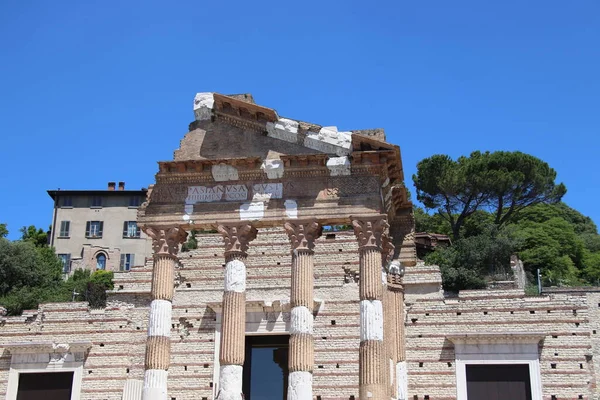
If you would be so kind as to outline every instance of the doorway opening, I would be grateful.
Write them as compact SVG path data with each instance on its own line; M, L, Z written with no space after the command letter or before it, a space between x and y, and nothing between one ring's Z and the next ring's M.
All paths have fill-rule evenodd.
M502 364L498 365L488 364L466 364L467 396L469 400L501 400L505 399L518 400L532 400L529 366L528 364Z
M289 335L266 335L264 336L246 336L245 349L245 357L243 383L243 392L246 400L287 400L288 373L288 359Z
M70 400L71 396L73 381L73 372L52 372L48 373L20 373L19 376L18 388L16 400L37 400L41 399L48 400Z

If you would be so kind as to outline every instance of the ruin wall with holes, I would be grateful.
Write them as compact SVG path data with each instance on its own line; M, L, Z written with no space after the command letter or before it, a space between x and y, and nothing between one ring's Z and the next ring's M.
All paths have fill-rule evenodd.
M525 296L522 290L498 290L464 291L457 297L445 297L440 289L441 277L437 267L419 264L406 268L405 283L405 317L409 399L456 399L456 384L454 344L446 338L452 334L484 331L509 332L542 332L545 336L539 347L541 375L544 399L595 399L599 348L597 332L600 328L600 294L588 292L555 293L542 296ZM85 303L60 303L46 304L19 317L3 317L0 323L0 399L5 396L10 357L2 345L28 341L64 343L85 339L92 343L84 363L81 393L81 399L121 399L127 380L143 380L151 269L149 264L127 273L117 273L107 309L90 311ZM356 239L351 231L323 233L315 248L315 296L323 302L315 317L315 351L314 394L324 400L358 398L358 348L359 344L358 261ZM213 399L213 367L215 360L215 313L208 305L221 301L223 276L222 238L216 234L198 235L198 249L180 254L171 330L172 352L169 373L169 396L173 399ZM266 320L287 317L269 311L270 303L286 302L289 298L290 255L288 239L283 229L262 229L249 250L247 301L261 301Z

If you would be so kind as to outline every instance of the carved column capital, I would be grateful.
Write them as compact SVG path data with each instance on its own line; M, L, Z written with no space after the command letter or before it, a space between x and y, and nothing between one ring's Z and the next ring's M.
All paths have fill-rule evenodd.
M390 262L391 262L394 256L395 251L395 247L393 243L392 242L393 238L387 234L384 234L382 238L382 261L384 265L384 268Z
M237 254L246 256L249 247L249 243L257 237L257 229L248 222L236 222L238 223L220 224L217 227L218 232L222 234L225 245L225 258Z
M291 243L292 250L298 250L313 251L316 239L322 235L322 226L316 220L313 219L309 220L301 220L287 221L283 224Z
M177 255L179 248L179 244L183 243L187 236L187 232L182 227L176 226L165 227L163 226L147 226L142 229L152 240L152 247L155 255L169 255L174 257Z
M388 232L389 226L386 215L373 215L375 216L352 217L352 225L354 229L354 232L358 240L359 249L374 248L381 250L383 247L383 238Z

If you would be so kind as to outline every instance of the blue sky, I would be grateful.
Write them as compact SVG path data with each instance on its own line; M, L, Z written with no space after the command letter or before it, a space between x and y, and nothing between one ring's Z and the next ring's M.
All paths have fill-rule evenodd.
M597 161L600 151L600 4L597 0L557 1L395 1L383 2L330 1L274 2L34 1L5 1L0 4L0 153L1 164L0 221L8 223L14 239L20 226L34 224L45 228L51 223L52 205L46 189L103 189L108 181L126 181L129 190L152 184L159 160L169 160L193 118L192 103L195 92L252 93L259 104L275 108L280 115L326 125L336 125L343 130L385 127L389 141L400 145L408 185L418 160L440 152L456 157L477 150L523 150L543 159L556 169L569 191L564 201L600 223L600 180Z

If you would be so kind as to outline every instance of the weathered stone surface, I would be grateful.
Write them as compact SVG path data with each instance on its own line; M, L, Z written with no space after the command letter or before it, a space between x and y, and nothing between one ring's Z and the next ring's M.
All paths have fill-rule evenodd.
M341 157L330 157L327 162L327 167L330 171L330 176L344 176L351 175L351 165L350 161L346 155Z
M210 119L212 115L212 111L214 103L213 93L207 93L197 93L194 99L194 112L196 120L203 120Z
M304 141L304 146L329 154L335 154L339 156L345 156L351 152L351 132L338 132L336 127L323 127L318 133L314 132L308 132Z
M268 178L269 179L282 179L284 172L284 166L283 161L279 160L264 160L261 166Z

